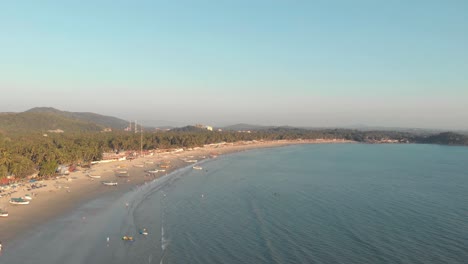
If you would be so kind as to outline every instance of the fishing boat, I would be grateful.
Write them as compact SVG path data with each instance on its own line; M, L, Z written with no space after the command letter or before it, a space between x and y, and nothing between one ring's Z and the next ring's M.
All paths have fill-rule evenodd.
M200 166L193 166L192 168L196 170L201 170L204 169Z
M27 205L31 202L22 198L11 198L9 202L9 203L17 205Z
M9 213L8 215L8 212L0 209L0 217L8 217Z
M98 179L102 177L99 175L94 175L88 174L88 177L96 179Z
M121 177L128 177L130 176L128 172L129 171L123 170L119 171L116 171L117 176L116 174L116 176Z
M198 161L193 159L191 160L186 160L187 163L195 163Z
M131 236L124 236L123 235L122 240L127 241L134 241L133 237Z
M161 170L150 170L147 172L152 173L157 173Z
M117 186L118 183L113 181L103 181L102 184L109 186Z
M146 236L148 235L148 233L145 227L144 229L140 230L139 233Z

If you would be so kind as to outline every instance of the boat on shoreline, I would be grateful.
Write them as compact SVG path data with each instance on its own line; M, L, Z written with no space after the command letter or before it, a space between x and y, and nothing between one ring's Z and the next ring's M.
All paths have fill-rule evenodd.
M200 166L193 166L192 168L196 170L201 170L204 169Z
M28 200L26 200L22 198L11 198L9 202L10 203L16 205L27 205L31 202Z
M0 209L0 217L8 217L9 213L8 215L8 212Z
M149 170L148 173L157 173L161 170Z
M194 159L190 160L185 160L185 162L190 163L195 163L198 161Z
M23 200L32 200L32 197L28 194L27 194L21 198L25 199Z
M99 175L94 175L88 174L88 177L96 179L98 179L102 177Z
M114 172L116 173L116 176L121 177L129 177L130 175L128 171L124 170L122 170Z
M119 184L117 182L113 181L104 181L101 183L107 186L116 186Z

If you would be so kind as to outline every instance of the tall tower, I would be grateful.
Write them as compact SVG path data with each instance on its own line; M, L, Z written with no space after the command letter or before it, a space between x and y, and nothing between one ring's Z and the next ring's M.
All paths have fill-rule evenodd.
M143 128L140 124L140 154L141 158L143 156L142 154L142 150L143 144L142 142L143 136L142 137Z

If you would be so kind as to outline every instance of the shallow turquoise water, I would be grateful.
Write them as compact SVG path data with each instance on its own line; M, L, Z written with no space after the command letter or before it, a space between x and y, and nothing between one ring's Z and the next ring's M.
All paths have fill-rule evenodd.
M203 171L186 169L142 187L120 198L112 197L102 198L84 206L74 214L50 224L55 226L32 236L30 242L24 242L17 246L17 250L29 253L27 258L17 252L4 257L5 263L27 263L30 259L37 263L300 263L468 263L468 148L431 145L389 145L331 144L327 145L306 145L256 150L224 156L202 163ZM124 243L117 238L123 234L135 234L136 242ZM146 227L151 234L145 237L137 234L138 228ZM91 212L86 223L77 223L84 212ZM103 239L107 236L111 237L110 245L106 246ZM122 208L125 201L131 201L131 208ZM38 245L38 240L51 242L46 245Z

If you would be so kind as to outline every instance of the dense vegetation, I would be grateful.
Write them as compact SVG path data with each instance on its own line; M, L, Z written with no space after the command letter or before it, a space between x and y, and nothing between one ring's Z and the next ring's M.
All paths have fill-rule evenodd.
M62 111L54 108L48 107L38 107L25 111L24 113L50 113L58 115L68 119L81 121L87 123L93 123L99 126L104 127L108 127L112 128L121 129L125 128L128 124L128 122L124 120L114 117L110 116L106 116L94 113L88 112L74 112Z
M85 113L61 111L53 108L47 108L34 108L24 112L16 113L0 113L0 132L9 133L17 133L21 131L29 133L33 131L38 132L46 132L50 130L60 129L66 132L97 132L109 127L121 130L127 126L129 122L113 117L105 116L93 113Z
M435 144L448 145L463 145L468 146L468 135L464 135L450 132L446 132L438 134L420 138L418 140L419 143Z
M170 131L146 132L142 135L131 132L125 132L121 130L127 125L127 121L113 117L90 113L69 112L47 107L39 107L20 113L0 113L0 177L11 175L21 178L36 173L40 176L49 176L54 174L59 164L70 165L88 165L93 161L102 159L103 152L130 150L139 150L142 143L143 150L201 146L213 143L258 140L309 139L344 139L367 143L416 143L458 145L468 145L468 135L462 135L448 132L435 135L419 134L406 132L388 131L363 131L344 129L305 129L289 127L266 127L243 124L227 127L227 131L221 132L214 132L191 126L174 129ZM114 128L118 132L104 133L99 132L108 127ZM56 129L65 131L65 133L48 133L47 131ZM248 132L237 132L237 130L252 130Z
M70 164L88 165L92 161L102 159L102 153L110 151L139 150L141 142L144 150L202 146L208 144L222 142L232 142L246 140L316 139L345 139L368 143L376 143L389 141L411 143L428 143L452 145L468 145L468 136L451 133L442 133L437 135L427 136L418 135L405 132L383 131L362 131L342 129L313 130L283 127L260 130L247 133L229 131L221 132L214 132L191 127L187 127L175 131L159 132L146 132L141 135L130 132L118 132L106 133L92 132L70 133L49 133L47 137L40 133L31 133L27 135L10 134L6 135L0 135L0 177L14 175L20 178L36 172L41 176L53 175L59 164Z

